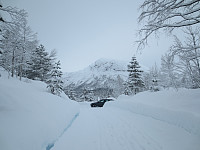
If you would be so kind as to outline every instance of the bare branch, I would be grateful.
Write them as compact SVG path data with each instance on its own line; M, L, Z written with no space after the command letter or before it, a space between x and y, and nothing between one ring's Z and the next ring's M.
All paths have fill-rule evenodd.
M144 47L147 43L149 36L150 36L157 31L162 29L166 29L166 31L170 31L170 32L177 28L187 27L188 26L192 26L200 23L200 1L198 0L187 0L189 1L181 0L145 0L145 2L140 6L140 10L142 11L139 17L138 18L138 22L141 23L145 22L144 26L141 27L138 33L140 37L138 41L137 40L138 45L138 49Z

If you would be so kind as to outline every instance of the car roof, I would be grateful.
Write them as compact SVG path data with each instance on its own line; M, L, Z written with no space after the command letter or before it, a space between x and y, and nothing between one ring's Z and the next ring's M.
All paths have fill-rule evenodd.
M114 100L110 98L105 98L98 101L107 100Z

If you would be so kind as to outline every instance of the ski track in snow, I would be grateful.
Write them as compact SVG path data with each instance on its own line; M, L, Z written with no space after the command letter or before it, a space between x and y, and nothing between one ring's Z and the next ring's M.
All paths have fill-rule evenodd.
M81 106L80 115L69 129L63 135L55 144L52 150L64 150L68 149L75 150L85 149L88 150L119 150L170 150L196 150L200 147L199 138L187 132L182 128L176 126L150 117L149 116L145 116L117 108L110 107L102 108L89 108L89 106L84 105Z
M54 146L55 144L62 136L72 125L73 123L79 115L79 113L75 114L75 115L70 122L63 131L58 137L58 138L49 144L47 145L46 150L51 150Z

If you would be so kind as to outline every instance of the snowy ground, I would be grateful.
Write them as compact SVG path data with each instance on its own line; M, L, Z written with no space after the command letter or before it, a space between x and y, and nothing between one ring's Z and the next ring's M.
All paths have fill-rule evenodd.
M1 77L0 78L0 150L45 150L48 145L52 143L58 139L73 119L79 112L79 106L77 103L70 100L64 95L61 97L55 96L51 94L46 91L46 84L40 82L23 79L23 81L13 78L8 79L7 73L0 70Z
M56 143L52 150L67 150L65 149L78 150L82 149L91 150L155 150L196 150L200 149L200 136L191 133L180 127L158 119L140 114L134 113L128 110L122 109L117 107L113 107L114 104L110 104L102 108L90 108L87 104L82 104L79 117L75 120L73 124L63 136Z
M144 92L132 97L125 96L121 96L115 101L107 102L103 108L91 108L89 103L78 103L71 101L63 94L62 97L54 96L46 91L46 85L43 83L24 79L21 82L17 79L7 78L7 74L0 70L1 75L0 80L0 150L89 150L176 150L200 150L200 89L192 90L182 89L178 91L168 90L154 93L148 92Z

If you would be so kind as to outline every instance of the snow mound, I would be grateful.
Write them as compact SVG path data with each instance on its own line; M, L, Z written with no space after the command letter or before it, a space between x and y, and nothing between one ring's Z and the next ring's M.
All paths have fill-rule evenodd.
M70 124L73 119L79 112L79 105L75 102L68 99L64 93L59 97L51 94L46 91L46 84L38 81L34 81L26 79L23 79L23 81L13 78L8 79L8 74L0 69L0 75L1 73L0 82L0 144L0 150L15 150L13 149L21 150L46 150L50 143L56 141L58 137L62 135L66 128Z
M192 134L194 134L200 137L200 89L195 89L191 90L185 89L180 89L179 91L175 91L171 89L170 90L166 90L154 93L150 92L146 92L140 93L137 95L131 97L123 95L118 98L115 102L106 104L105 107L115 107L132 112L138 114L156 119L162 121L166 122L173 125L177 126L183 129Z

